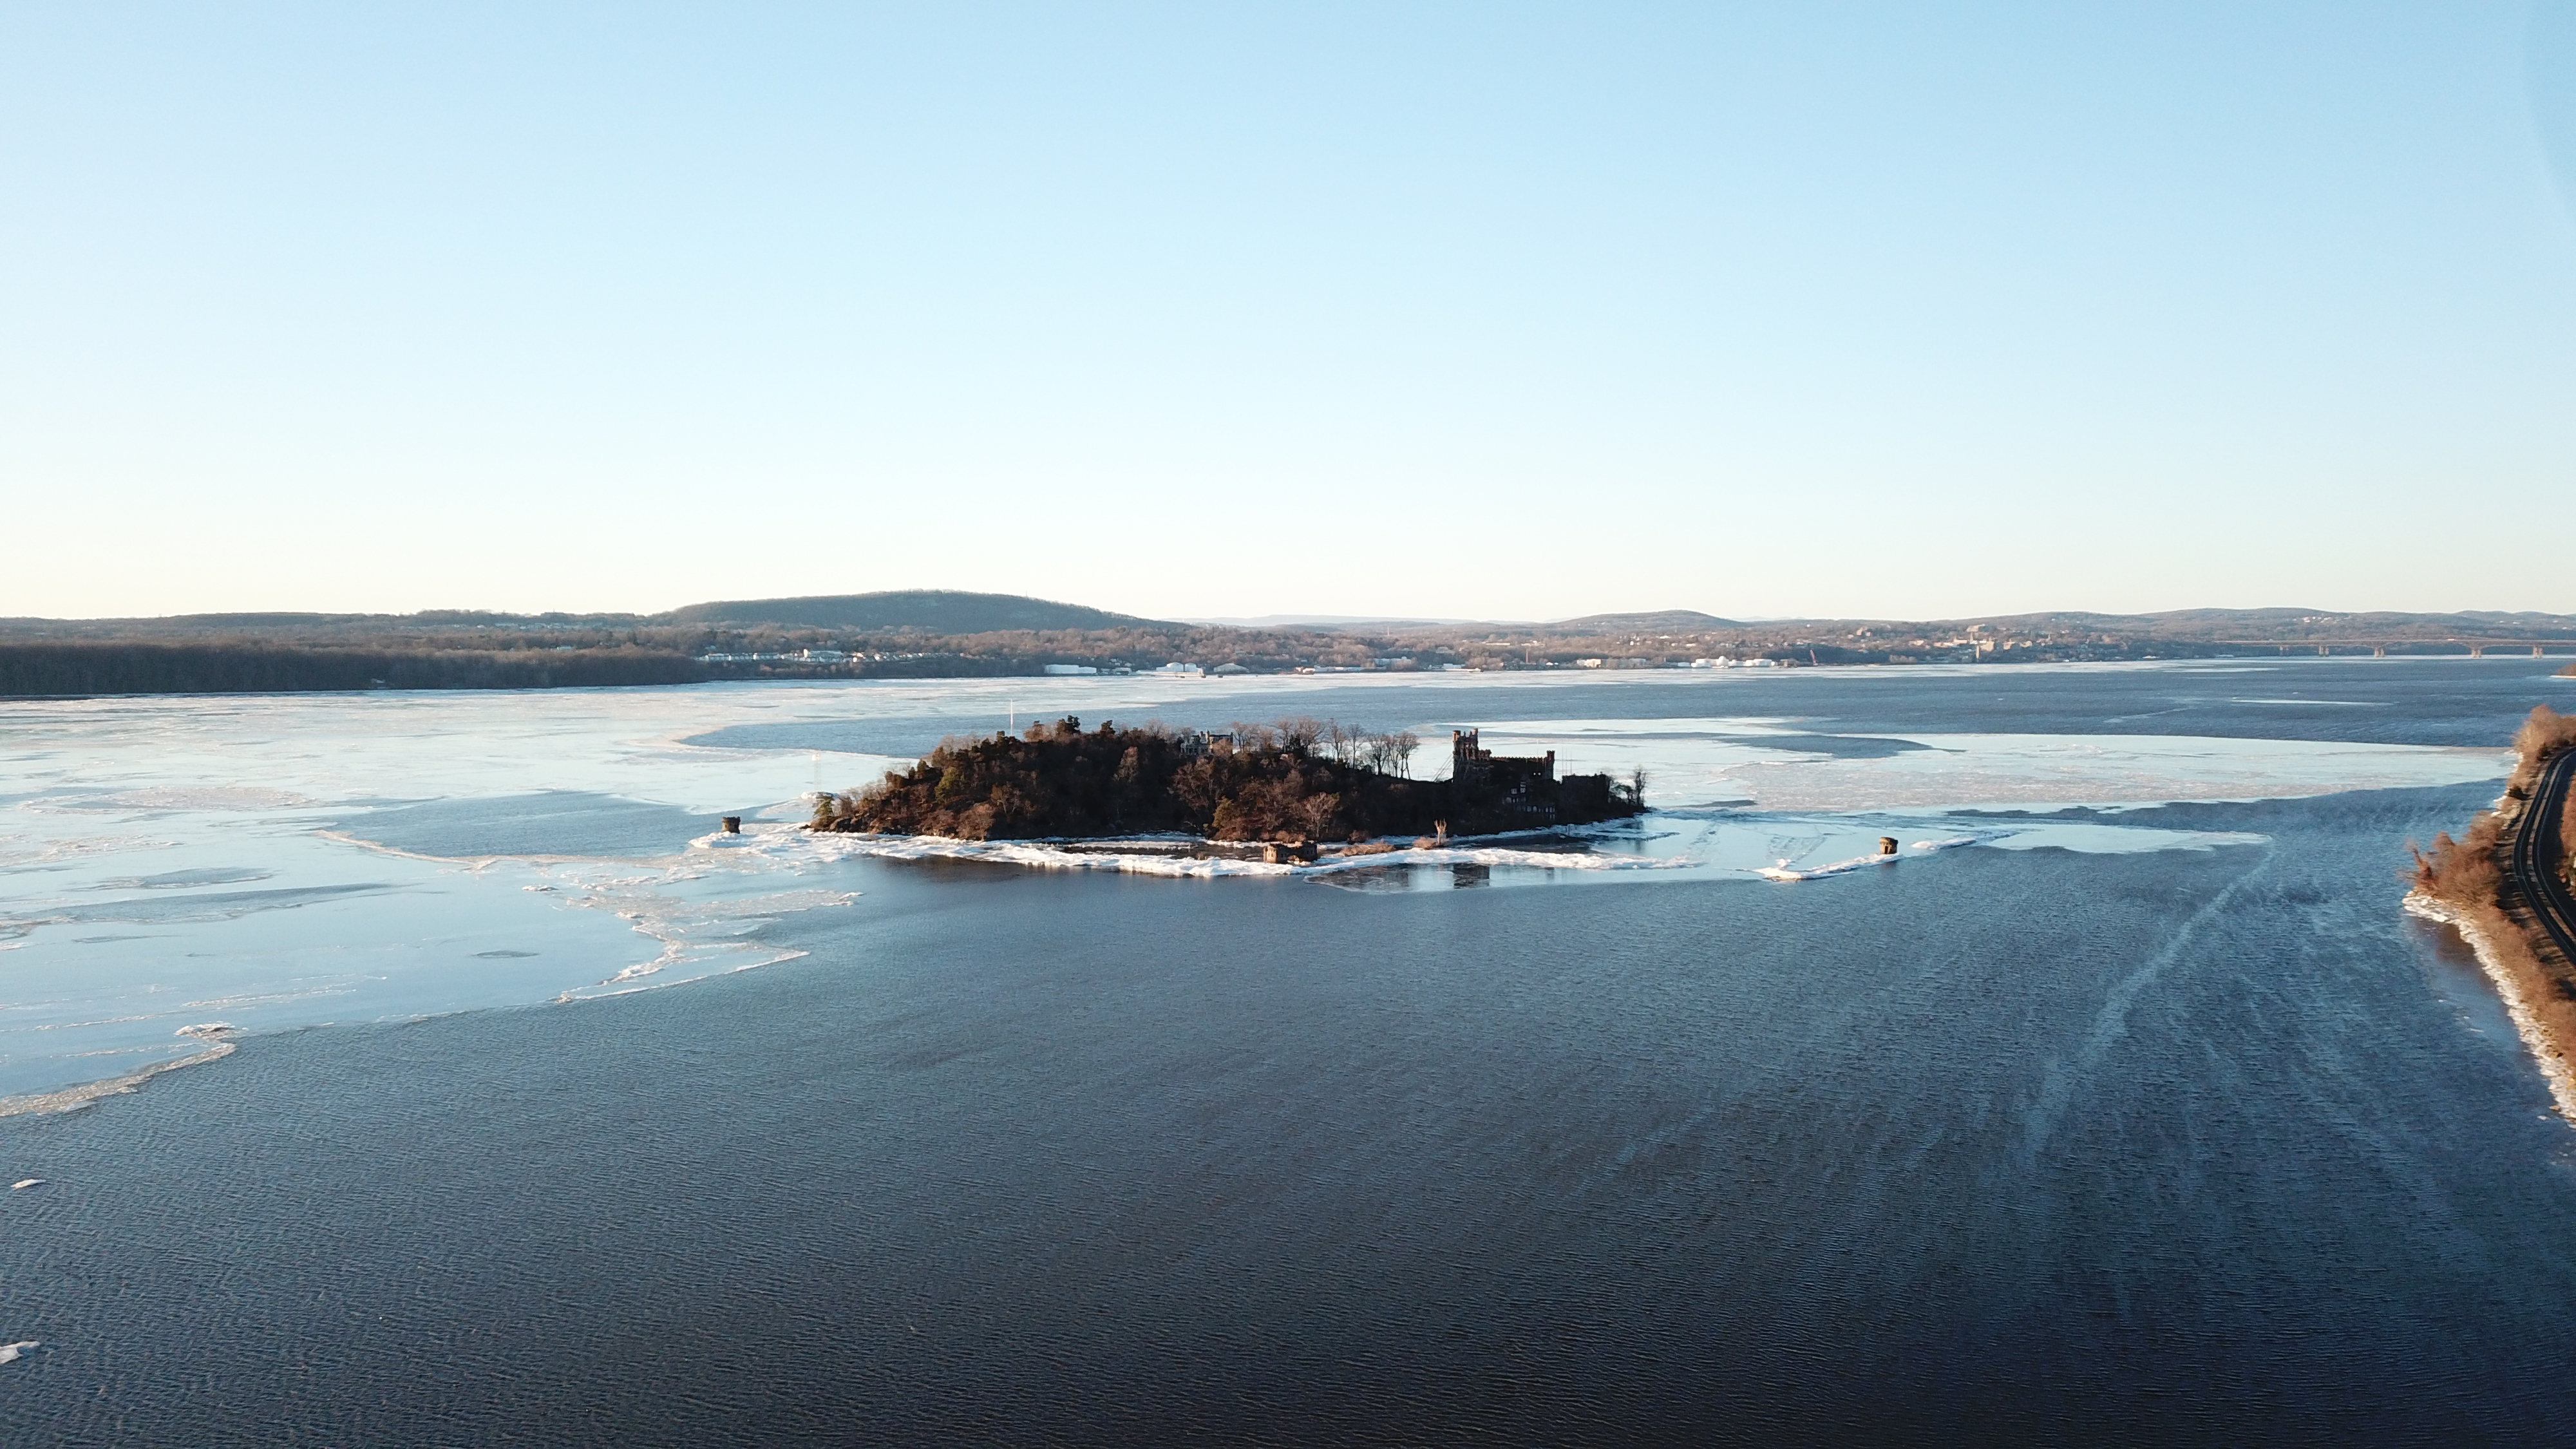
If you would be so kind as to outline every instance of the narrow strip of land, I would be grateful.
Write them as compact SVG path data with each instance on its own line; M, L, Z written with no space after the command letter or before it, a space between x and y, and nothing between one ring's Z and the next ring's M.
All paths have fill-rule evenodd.
M2454 925L2470 943L2506 1003L2518 1032L2528 1044L2563 1115L2576 1124L2576 907L2565 876L2568 800L2576 782L2576 716L2563 716L2545 705L2535 708L2514 737L2518 762L2497 809L2479 812L2463 835L2437 834L2431 851L2418 851L2408 909Z
M2564 823L2571 784L2576 784L2576 748L2561 749L2545 764L2522 811L2508 824L2505 854L2509 894L2504 903L2510 915L2529 915L2536 943L2543 938L2557 947L2561 971L2576 971L2576 896L2571 896L2566 877Z

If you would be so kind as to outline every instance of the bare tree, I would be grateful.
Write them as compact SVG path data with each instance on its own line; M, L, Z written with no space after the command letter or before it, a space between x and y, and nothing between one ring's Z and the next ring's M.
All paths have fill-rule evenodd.
M1420 741L1411 731L1396 731L1383 737L1389 764L1384 771L1409 780L1411 759Z
M1318 733L1318 742L1326 756L1339 765L1352 763L1358 758L1362 744L1366 737L1364 732L1343 726L1338 720L1327 718L1322 724Z
M1292 808L1295 817L1303 828L1309 841L1319 841L1326 838L1329 826L1339 807L1339 796L1334 794L1310 794L1298 800Z

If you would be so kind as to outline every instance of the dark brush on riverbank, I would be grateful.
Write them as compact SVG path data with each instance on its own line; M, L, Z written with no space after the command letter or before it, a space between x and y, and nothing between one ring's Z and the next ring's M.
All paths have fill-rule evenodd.
M2544 772L2576 743L2576 716L2562 715L2545 705L2534 709L2514 738L2517 760L2499 809L2479 812L2460 836L2438 833L2430 850L2415 850L2411 882L2479 941L2481 957L2508 999L2529 1017L2535 1053L2560 1063L2576 1061L2576 967L2537 917L2548 903L2529 897L2566 888L2567 882L2518 878L2514 865L2519 838L2535 831L2557 836L2559 861L2576 860L2576 814L2559 804L2556 819L2530 818L2533 811L2549 809Z

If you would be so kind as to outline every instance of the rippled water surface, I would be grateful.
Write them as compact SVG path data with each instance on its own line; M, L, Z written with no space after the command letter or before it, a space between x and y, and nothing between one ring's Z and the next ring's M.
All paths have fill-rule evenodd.
M1422 1440L2554 1442L2576 1407L2576 1147L2472 960L2395 907L2404 849L2495 794L2497 742L2529 704L2576 694L2535 663L2294 662L2260 669L1824 671L1761 679L1261 681L1195 694L1166 682L1091 681L20 705L0 713L0 1026L16 1091L109 1076L210 1017L249 1028L237 1053L72 1115L0 1118L0 1225L0 1341L39 1344L0 1366L0 1421L14 1441L82 1443ZM814 850L758 824L939 738L1042 711L1214 724L1294 712L1548 742L1572 768L1648 768L1665 813L1578 847L1623 867L1444 858L1369 882L1276 876L1194 879ZM1965 843L1866 870L1810 873L1877 834ZM718 811L754 816L753 849L694 848Z

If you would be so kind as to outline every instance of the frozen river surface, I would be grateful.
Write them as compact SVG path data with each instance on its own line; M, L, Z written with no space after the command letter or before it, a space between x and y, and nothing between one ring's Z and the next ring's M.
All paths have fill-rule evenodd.
M2305 664L2259 672L1983 670L1919 671L1597 679L1467 675L1251 680L912 681L592 691L153 698L0 704L0 1098L118 1077L201 1049L191 1029L222 1025L251 1033L641 990L778 961L782 949L751 939L779 915L847 906L853 888L829 866L849 854L953 854L1062 866L1156 870L1164 863L1015 847L874 846L793 836L815 789L862 784L946 736L1063 715L1209 726L1319 712L1423 736L1422 769L1441 773L1447 728L1483 726L1489 747L1521 754L1554 749L1567 770L1647 771L1657 817L1580 842L1509 842L1436 853L1334 883L1418 890L1482 883L1809 874L1871 853L1884 832L1922 849L1958 844L2107 851L2208 847L2227 838L2025 812L2449 784L2500 777L2498 750L2394 740L2266 737L2266 714L2340 727L2398 706L2332 698L2353 686L2425 682L2424 666L2323 673ZM2091 689L2105 709L2092 734L1957 729L1958 718L2038 684L2050 700ZM691 847L725 813L749 817L758 846L742 853ZM2231 734L2112 733L2141 715L2232 730ZM1861 730L1817 707L1888 715ZM2142 687L2171 697L2149 712L2131 697ZM2025 811L2001 822L1957 812Z
M2536 702L2576 703L2543 662L2288 661L2136 668L763 685L597 692L21 702L0 707L0 1088L45 1093L199 1053L216 1022L239 1049L81 1110L1 1120L0 1256L0 1437L44 1444L1452 1442L2558 1443L2576 1412L2576 1143L2487 983L2454 939L2397 909L2407 848L2494 798L2512 725ZM810 838L788 828L813 788L853 786L957 733L1062 715L1207 727L1300 713L1558 754L1566 769L1646 770L1655 812L1631 827L1458 846L1340 871L1167 879L1149 858ZM713 845L718 815L749 816L747 844Z

